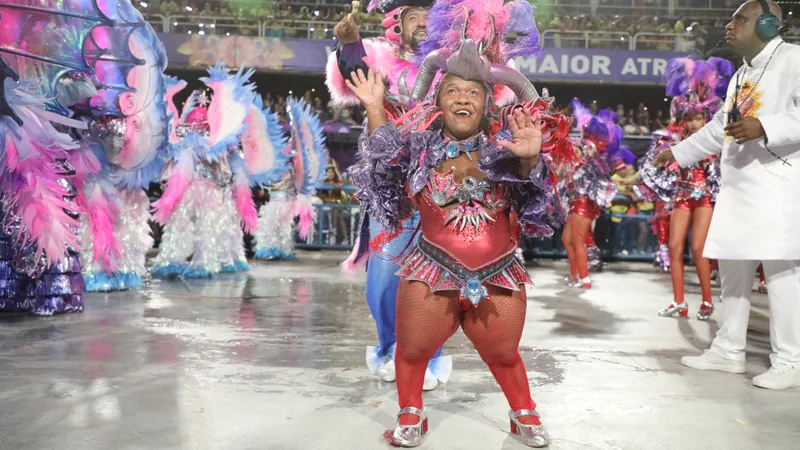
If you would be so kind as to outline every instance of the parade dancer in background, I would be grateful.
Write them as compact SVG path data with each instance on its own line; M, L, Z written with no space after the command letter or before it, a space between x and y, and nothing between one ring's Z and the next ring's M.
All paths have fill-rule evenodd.
M164 74L167 64L166 52L156 33L129 1L101 2L102 11L116 22L114 28L99 27L94 30L86 53L100 88L86 101L81 101L73 106L76 114L90 120L89 130L84 136L100 161L102 170L87 179L81 186L85 214L81 216L80 244L82 249L81 260L87 291L109 291L141 288L146 271L146 254L153 246L150 224L150 202L144 190L159 177L171 148L168 139L167 80ZM74 81L66 92L81 92Z
M667 95L673 97L671 108L672 123L668 130L659 134L652 150L647 154L642 167L642 178L646 185L664 202L670 202L672 209L669 243L670 264L674 298L671 304L658 313L662 316L688 316L688 307L685 301L684 274L684 249L687 236L691 225L691 249L701 289L702 302L697 314L698 320L708 320L713 312L713 300L711 292L711 265L709 259L703 257L703 251L720 185L719 157L712 154L689 168L679 168L676 164L666 168L654 167L653 162L661 152L700 130L703 126L720 108L733 68L729 61L719 58L712 58L707 61L679 58L669 62L666 73L667 83Z
M415 119L413 114L390 123L384 108L385 85L378 74L359 72L352 77L353 89L367 109L369 127L360 140L361 163L350 169L362 206L388 230L401 229L403 220L412 214L413 204L420 210L421 236L403 260L397 300L397 378L400 412L395 430L385 435L395 446L417 447L428 429L427 414L422 408L422 389L429 358L461 326L503 389L512 410L509 414L513 432L521 435L528 446L546 446L549 440L531 398L527 375L517 348L525 320L525 284L531 280L515 255L517 244L510 218L512 204L524 233L535 236L552 235L544 215L553 194L551 174L539 151L553 149L556 154L573 154L568 139L569 119L558 115L547 116L552 100L541 99L525 76L504 65L503 43L508 37L511 5L504 7L502 1L447 2L440 0L429 15L430 51L421 67L413 91L416 101L423 101L438 77L433 97L417 106L437 116L430 128L403 135L399 130ZM494 120L495 86L503 83L512 88L522 104L501 110L498 120Z
M247 83L253 71L233 73L220 64L208 69L209 77L201 79L214 93L211 103L203 92L194 92L187 101L175 130L175 138L180 141L174 145L172 158L161 177L166 180L166 188L161 198L154 203L154 220L165 225L163 237L153 269L154 276L210 277L221 272L235 272L249 269L245 256L242 227L251 232L257 227L258 217L251 191L251 186L268 184L276 180L275 167L283 167L288 160L271 141L267 132L268 111L264 112L256 102L253 84Z
M287 155L289 160L285 171L279 175L280 180L271 186L269 201L260 209L258 227L255 233L255 258L269 260L294 260L294 240L295 218L299 219L297 226L300 238L305 240L310 236L313 225L317 221L316 209L313 205L322 201L316 195L316 187L324 178L324 169L330 163L321 124L308 105L301 99L297 100L290 98L287 103L290 122L290 135L286 147L280 151ZM269 128L270 132L280 133L275 115L270 115ZM279 142L283 137L275 133L274 140Z
M592 222L598 218L602 209L612 202L617 192L617 186L610 181L611 167L621 148L622 130L616 123L616 114L608 110L602 110L595 116L576 99L572 104L582 138L576 144L584 160L574 167L565 167L561 193L568 202L569 215L562 234L562 241L568 257L570 273L566 280L570 286L588 289L592 287L588 272L587 238L591 233Z
M74 88L78 95L92 95L94 91L83 75L69 75L73 71L88 75L91 71L84 58L83 51L89 33L98 26L109 27L114 25L93 3L77 5L73 0L36 2L35 8L22 4L0 4L3 31L0 35L0 151L0 274L0 311L25 312L41 315L82 311L85 286L81 274L77 231L81 210L78 199L80 192L75 186L100 167L87 145L80 145L70 133L75 129L86 129L85 123L67 118L68 110L56 99Z

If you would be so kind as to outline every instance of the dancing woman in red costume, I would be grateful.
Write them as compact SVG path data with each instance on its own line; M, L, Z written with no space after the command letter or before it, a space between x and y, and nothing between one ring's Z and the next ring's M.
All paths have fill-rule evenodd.
M617 186L610 181L610 171L612 159L617 157L621 148L622 130L615 122L617 115L607 109L594 116L579 101L573 100L573 107L583 138L574 144L582 153L583 161L572 170L566 169L566 173L561 181L562 193L569 205L569 215L562 234L562 241L568 256L570 272L569 276L565 281L572 287L591 288L591 281L588 274L588 262L587 245L590 241L592 222L599 217L601 210L611 203L617 192Z
M416 207L420 214L421 236L402 262L397 300L397 343L395 359L400 412L395 430L385 435L395 446L417 447L428 429L427 412L422 409L422 385L428 359L460 326L494 375L509 402L512 432L519 434L528 446L543 447L550 442L530 395L528 378L518 347L525 321L527 273L515 255L518 244L509 217L512 208L517 214L521 232L534 236L552 235L545 212L552 195L551 173L541 151L557 156L573 153L568 140L569 120L561 115L548 115L552 99L541 99L527 79L516 71L497 63L504 60L500 45L511 30L502 0L482 1L481 9L463 8L471 2L458 3L437 18L443 4L437 3L429 16L429 36L434 35L437 27L464 31L440 38L439 48L430 52L421 65L412 94L419 104L396 122L388 122L384 107L384 83L378 76L357 72L349 84L367 110L369 128L359 141L361 162L350 170L362 205L388 229L392 229ZM512 88L521 104L500 110L499 118L494 118L493 95L500 84ZM404 135L400 132L420 116L440 116L429 128ZM422 101L440 71L441 76L431 99Z
M667 130L658 135L653 147L646 156L641 173L644 183L664 201L671 201L672 207L669 241L669 251L674 298L673 302L658 313L662 316L688 317L688 308L684 296L684 251L686 239L691 225L691 251L695 263L701 290L702 302L697 314L698 320L709 320L714 310L711 289L711 265L709 260L703 257L703 251L719 187L720 176L718 156L712 156L689 168L679 168L675 165L665 168L655 168L652 163L660 152L700 130L721 106L720 95L724 96L733 68L729 61L718 58L712 58L706 61L682 58L671 60L667 67L667 95L674 97L671 106L672 122Z

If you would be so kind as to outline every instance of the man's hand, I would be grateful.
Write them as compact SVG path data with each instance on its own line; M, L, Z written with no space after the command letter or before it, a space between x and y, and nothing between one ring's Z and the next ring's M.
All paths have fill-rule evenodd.
M666 149L658 154L656 158L652 164L656 167L664 167L670 165L675 162L675 159L671 150L672 149Z
M343 44L352 44L357 42L361 39L359 31L359 27L352 14L348 14L337 24L335 26L333 32L335 38Z
M752 117L748 117L736 122L728 124L725 128L726 134L733 137L736 140L737 144L742 144L745 142L757 139L765 135L764 130L759 119Z

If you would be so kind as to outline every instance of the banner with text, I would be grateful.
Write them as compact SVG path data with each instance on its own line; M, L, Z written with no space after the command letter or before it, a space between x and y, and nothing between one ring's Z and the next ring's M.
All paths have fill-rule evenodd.
M159 34L168 53L170 67L201 68L212 65L219 60L230 67L244 66L269 71L303 72L324 73L327 57L335 49L335 41L319 40L296 40L272 38L256 38L240 36L198 36L170 34ZM685 55L680 53L659 51L636 51L601 49L573 49L547 48L537 57L515 58L517 69L532 79L576 81L655 83L661 83L668 59Z

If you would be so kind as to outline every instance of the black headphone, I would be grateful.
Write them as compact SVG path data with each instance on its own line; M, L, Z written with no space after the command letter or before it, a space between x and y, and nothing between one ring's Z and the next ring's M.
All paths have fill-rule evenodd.
M758 0L762 9L762 14L757 18L755 28L755 33L763 43L771 40L779 34L781 30L779 18L771 12L767 0Z

